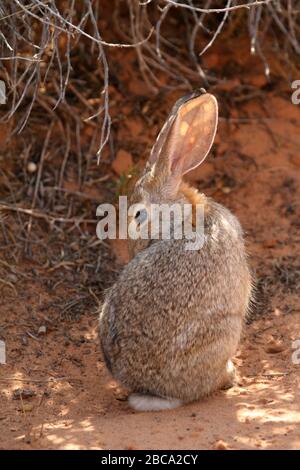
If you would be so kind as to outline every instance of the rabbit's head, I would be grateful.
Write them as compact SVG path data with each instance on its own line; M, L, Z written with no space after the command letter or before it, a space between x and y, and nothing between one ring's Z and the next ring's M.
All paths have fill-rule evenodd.
M176 102L153 147L143 175L137 182L130 198L130 204L135 206L129 217L129 222L135 223L139 226L147 222L149 228L151 224L151 205L156 204L193 203L201 202L201 196L195 190L184 183L182 179L184 175L202 163L205 159L213 143L217 127L218 117L218 107L216 98L212 94L195 92L182 98ZM129 247L132 256L149 244L149 239L130 240Z

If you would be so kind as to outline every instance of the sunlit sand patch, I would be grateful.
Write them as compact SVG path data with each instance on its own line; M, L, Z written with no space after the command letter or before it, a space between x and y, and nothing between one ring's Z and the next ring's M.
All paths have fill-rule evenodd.
M79 422L77 422L75 427L73 420L70 420L57 422L44 428L44 436L47 440L48 444L52 444L56 448L62 448L68 450L76 450L85 449L87 446L83 443L78 442L82 437L82 433L87 433L88 438L93 435L95 431L95 427L91 423L88 418ZM88 446L89 449L101 449L101 446L95 446L96 442L92 447ZM64 434L66 429L68 429L68 433ZM61 433L63 436L62 438Z
M292 410L289 406L289 409L282 408L268 409L264 406L265 407L259 407L255 405L250 406L248 405L237 411L237 416L238 420L244 422L248 419L261 423L270 423L293 424L300 424L300 411Z

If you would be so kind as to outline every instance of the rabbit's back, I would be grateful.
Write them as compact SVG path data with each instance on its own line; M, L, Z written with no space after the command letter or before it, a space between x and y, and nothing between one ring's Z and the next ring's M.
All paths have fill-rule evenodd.
M115 377L134 391L176 397L189 401L211 392L212 384L218 382L218 378L227 361L236 350L249 299L251 283L240 225L236 218L225 208L211 201L205 218L204 241L203 247L197 251L185 249L187 240L165 240L153 241L150 246L136 255L134 259L125 267L116 283L108 293L100 317L100 339L107 365Z

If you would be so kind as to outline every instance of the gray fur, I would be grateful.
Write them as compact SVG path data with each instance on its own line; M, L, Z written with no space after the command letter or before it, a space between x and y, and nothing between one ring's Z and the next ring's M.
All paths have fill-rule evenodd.
M225 208L211 201L211 213L208 220L204 247L197 252L184 250L185 240L154 240L151 245L137 254L123 270L118 280L108 293L100 317L100 335L102 347L110 362L112 375L132 391L180 399L186 402L198 399L226 385L226 364L236 351L250 295L250 279L240 225L235 217Z
M234 375L233 367L228 365L237 348L251 293L251 282L241 227L237 219L229 210L204 196L205 206L205 245L198 251L185 250L186 240L165 240L131 241L133 258L124 268L117 281L108 292L100 316L99 331L102 350L113 377L134 393L176 399L184 403L193 401L205 396L220 388L225 388L232 383ZM149 180L158 178L153 171L139 181L133 194L133 200L158 201L159 188L164 186L163 177L152 194ZM169 196L162 191L160 199L169 202ZM188 202L181 193L177 198L182 203Z

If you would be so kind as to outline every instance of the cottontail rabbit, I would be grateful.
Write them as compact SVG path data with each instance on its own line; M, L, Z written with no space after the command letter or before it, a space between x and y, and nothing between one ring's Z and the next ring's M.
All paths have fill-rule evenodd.
M132 392L129 398L129 405L135 409L144 411L170 409L206 396L217 389L231 387L234 377L234 368L230 359L236 352L251 293L251 282L244 245L242 230L238 220L229 210L182 182L182 176L200 164L205 158L213 142L218 122L218 108L216 98L209 94L193 94L177 102L158 137L143 175L135 186L131 199L131 203L143 203L147 209L151 203L203 205L204 209L204 240L202 248L195 250L186 250L187 238L130 240L130 250L133 257L123 270L117 281L108 292L100 316L100 340L105 362L112 375ZM137 223L142 223L140 210L135 216ZM150 211L145 210L142 219L150 217Z

